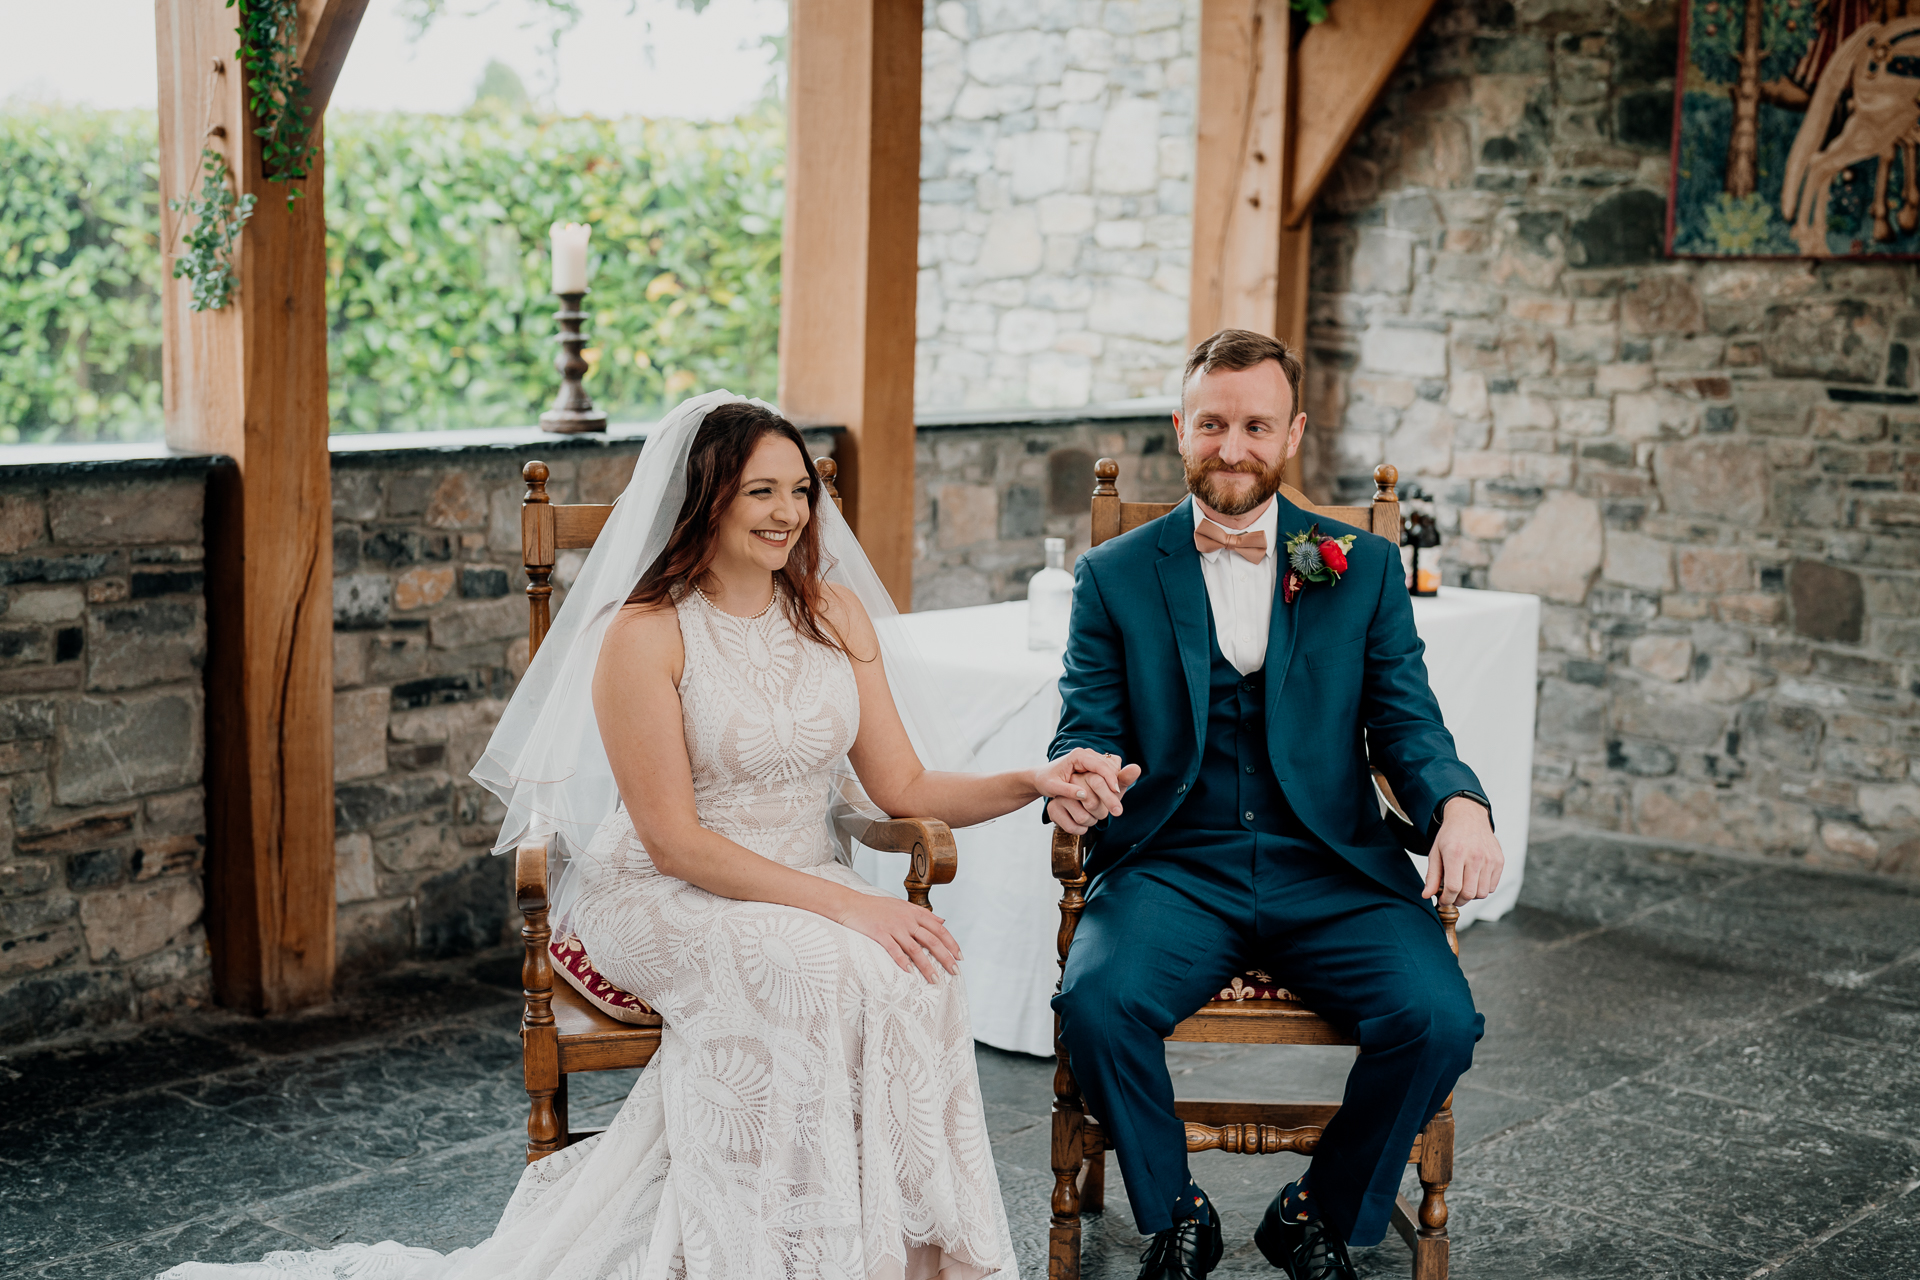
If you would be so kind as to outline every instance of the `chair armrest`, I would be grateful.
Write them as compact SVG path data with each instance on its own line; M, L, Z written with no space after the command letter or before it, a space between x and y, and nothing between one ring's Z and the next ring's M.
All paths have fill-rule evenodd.
M861 843L876 851L909 853L912 863L904 882L909 900L923 907L927 906L929 890L933 885L951 883L957 871L957 847L949 825L936 820L919 818L896 818L873 823L860 838Z
M1051 871L1053 876L1064 883L1084 880L1082 837L1068 832L1056 825L1052 831L1051 854Z

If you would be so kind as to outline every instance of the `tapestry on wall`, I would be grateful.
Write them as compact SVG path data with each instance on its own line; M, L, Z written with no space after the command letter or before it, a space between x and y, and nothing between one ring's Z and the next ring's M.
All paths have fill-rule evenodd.
M1687 0L1681 19L1668 241L1671 254L1708 257L1920 257L1920 0Z

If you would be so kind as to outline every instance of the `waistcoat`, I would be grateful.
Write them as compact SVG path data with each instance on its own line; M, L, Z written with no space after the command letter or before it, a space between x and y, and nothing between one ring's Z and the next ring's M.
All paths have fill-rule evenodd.
M1169 823L1168 828L1219 833L1290 835L1297 831L1297 823L1274 775L1268 748L1265 703L1265 668L1243 677L1222 654L1209 610L1210 672L1207 715L1200 770L1188 795Z

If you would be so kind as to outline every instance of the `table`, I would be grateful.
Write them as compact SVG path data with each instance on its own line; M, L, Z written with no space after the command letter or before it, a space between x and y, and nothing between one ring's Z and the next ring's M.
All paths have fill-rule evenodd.
M1439 596L1413 600L1416 627L1425 642L1430 680L1462 759L1486 786L1508 867L1496 894L1463 908L1461 924L1503 916L1516 902L1524 870L1529 814L1540 601L1531 595L1443 587ZM1049 836L1038 803L995 821L956 832L960 867L955 883L935 889L932 903L962 946L975 1038L1001 1049L1052 1056L1052 1016L1049 1003L1057 978L1058 883L1050 875ZM950 708L983 773L1043 763L1059 716L1060 653L1027 649L1024 601L907 615L904 622L932 673L950 695ZM870 882L899 888L901 858L857 849L854 865Z

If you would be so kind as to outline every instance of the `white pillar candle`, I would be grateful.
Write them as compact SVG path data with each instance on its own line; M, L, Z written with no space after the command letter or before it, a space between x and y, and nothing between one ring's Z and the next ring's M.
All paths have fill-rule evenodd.
M556 223L551 226L552 287L555 294L584 293L587 287L587 254L591 229L590 225L577 223Z

